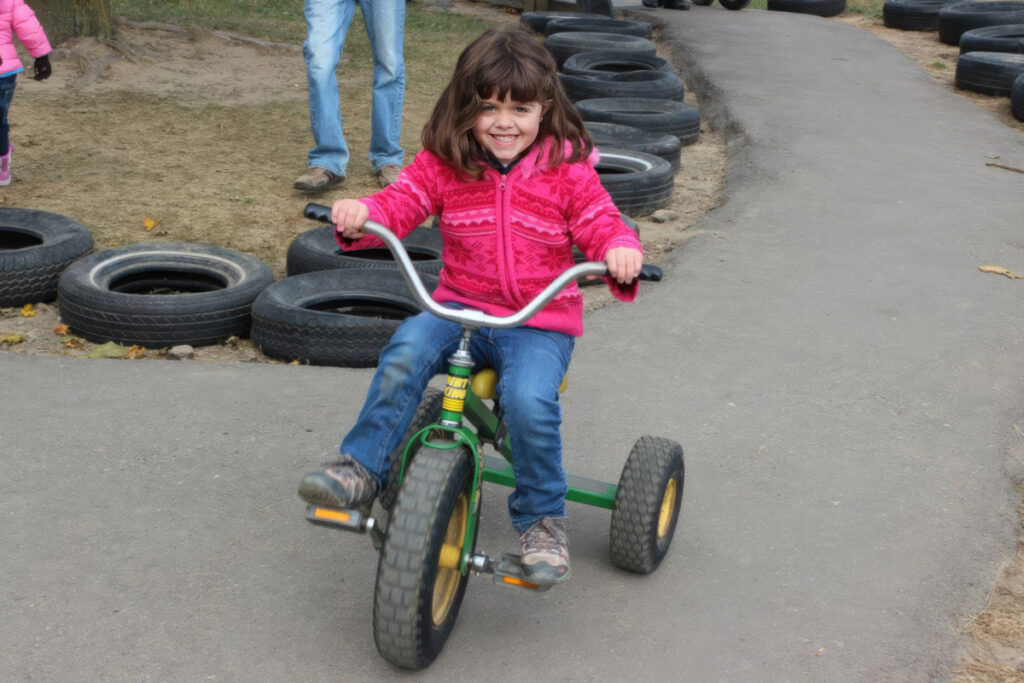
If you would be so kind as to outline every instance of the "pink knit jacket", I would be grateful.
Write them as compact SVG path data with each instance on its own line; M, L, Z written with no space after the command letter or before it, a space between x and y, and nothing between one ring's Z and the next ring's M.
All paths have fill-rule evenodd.
M574 265L572 246L576 245L589 260L603 261L608 250L614 247L642 248L636 234L626 226L606 190L602 187L594 167L598 159L596 150L588 160L549 168L546 163L549 144L540 145L518 162L505 176L488 167L480 180L471 181L429 151L421 151L393 184L362 201L369 209L370 219L389 227L398 236L403 238L430 215L438 216L443 242L441 281L432 298L441 303L456 302L501 317L518 311L562 272ZM573 282L528 322L528 326L581 336L583 304L578 286ZM605 277L613 294L622 301L634 301L638 290L637 280L625 287ZM369 235L353 242L337 235L343 249L379 247L381 241Z
M24 69L13 41L15 34L34 59L48 54L52 51L47 37L33 10L22 0L0 0L0 60L0 76L5 76L25 70Z

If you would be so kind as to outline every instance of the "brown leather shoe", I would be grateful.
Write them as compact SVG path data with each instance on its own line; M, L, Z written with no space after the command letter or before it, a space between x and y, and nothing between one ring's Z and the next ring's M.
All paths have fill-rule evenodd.
M396 164L390 164L384 166L377 170L375 174L382 189L388 185L394 183L397 179L401 170L401 166Z
M337 175L323 168L317 167L313 167L294 181L293 187L298 190L311 193L322 192L339 186L344 181L345 176L341 175Z

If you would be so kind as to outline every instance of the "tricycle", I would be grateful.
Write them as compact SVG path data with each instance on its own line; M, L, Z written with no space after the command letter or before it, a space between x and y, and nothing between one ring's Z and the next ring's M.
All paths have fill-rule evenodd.
M433 301L399 239L386 227L368 220L361 231L380 238L391 252L415 298L424 310L462 325L463 333L458 350L450 357L444 391L428 387L399 448L392 454L389 479L377 499L383 516L374 518L372 508L341 509L309 504L305 518L315 524L367 534L379 554L373 613L373 630L377 649L386 660L402 668L419 669L428 666L441 651L453 629L471 574L493 576L493 583L536 591L550 588L527 581L516 554L505 553L493 558L476 547L484 482L514 487L510 442L496 391L497 376L493 368L476 369L469 352L470 335L479 327L507 328L522 325L575 279L607 274L605 263L583 261L565 271L515 315L493 316L477 310L448 308ZM658 567L669 549L679 517L684 481L683 450L676 441L653 436L641 436L630 451L617 485L569 474L566 500L611 510L610 551L612 563L630 572L651 573ZM311 203L306 206L304 216L330 223L330 207ZM645 265L641 279L660 279L660 269ZM498 456L483 453L488 445Z

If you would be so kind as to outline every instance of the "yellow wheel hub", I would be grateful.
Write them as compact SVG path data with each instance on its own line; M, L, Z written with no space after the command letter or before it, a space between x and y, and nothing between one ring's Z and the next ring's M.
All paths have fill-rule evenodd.
M659 539L664 539L669 532L676 504L677 483L675 478L671 478L667 484L660 507L657 529L657 535Z
M461 578L459 566L468 518L468 498L465 492L460 493L450 518L438 561L438 566L434 585L432 603L432 619L435 626L441 626L447 618L455 600Z

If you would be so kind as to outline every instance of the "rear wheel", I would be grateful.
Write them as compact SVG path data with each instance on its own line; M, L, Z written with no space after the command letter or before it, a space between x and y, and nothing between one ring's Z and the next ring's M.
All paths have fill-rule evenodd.
M636 442L622 471L612 512L610 538L611 558L614 564L624 569L640 573L651 573L657 568L665 556L672 540L680 511L684 481L684 467L682 447L674 441L652 436L643 436Z
M391 663L404 668L420 669L429 665L441 651L453 628L468 583L468 573L462 574L458 569L466 528L473 510L472 455L466 447L445 450L435 449L420 454L411 464L392 511L387 534L380 553L374 601L374 638L380 654Z

